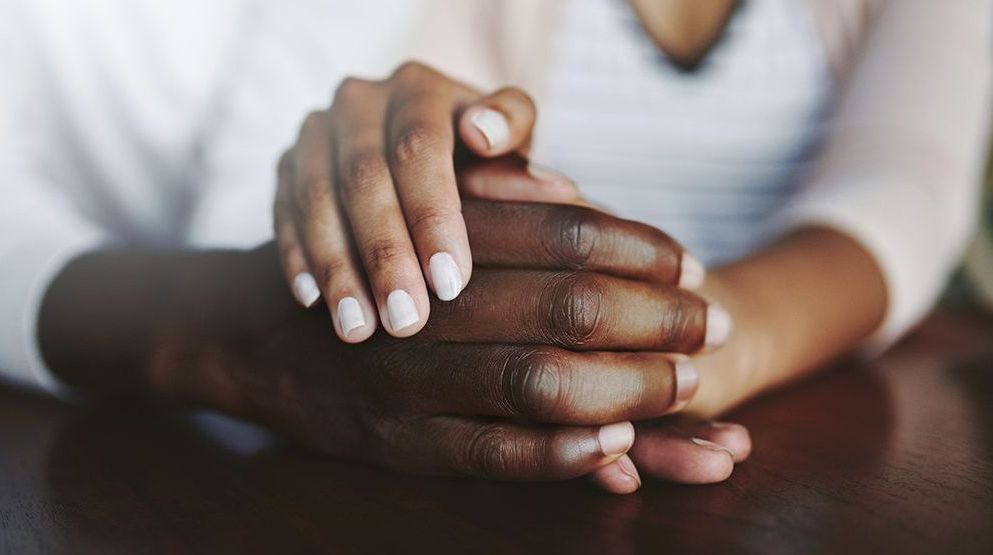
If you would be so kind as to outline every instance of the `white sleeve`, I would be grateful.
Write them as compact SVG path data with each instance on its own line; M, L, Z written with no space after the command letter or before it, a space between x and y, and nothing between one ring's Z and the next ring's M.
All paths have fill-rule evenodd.
M392 38L405 32L417 3L384 0L367 0L361 3L320 1L290 3L266 3L256 6L255 27L248 31L236 69L217 94L217 107L204 129L200 174L196 179L202 193L191 219L188 241L197 247L251 248L273 237L272 208L276 185L276 168L280 154L294 143L300 126L309 111L329 107L335 87L347 74L380 79L392 69L399 54Z
M0 82L0 215L0 359L0 378L26 387L38 387L57 393L61 388L47 370L38 350L36 336L38 311L49 284L71 257L100 244L105 238L102 232L78 213L48 178L36 154L41 146L36 121L37 111L46 108L31 102L31 63L27 57L28 45L18 41L12 28L1 28L5 25L13 26L10 10L4 10L5 23L0 24L0 64L4 74Z
M976 223L976 206L991 117L991 73L993 69L993 0L938 2L931 0L890 0L884 5L847 82L822 158L797 198L784 208L779 225L787 228L823 224L857 239L880 265L888 286L888 314L868 347L886 346L922 318L937 298L955 266Z

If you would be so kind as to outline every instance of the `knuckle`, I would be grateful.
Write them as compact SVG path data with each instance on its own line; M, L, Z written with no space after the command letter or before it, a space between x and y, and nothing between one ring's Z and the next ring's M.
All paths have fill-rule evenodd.
M552 258L567 268L580 269L588 265L596 249L600 234L600 225L594 212L586 208L574 206L560 206L555 209L552 219L552 224L550 232L552 240L547 242Z
M508 360L501 377L500 383L502 400L507 406L509 414L536 417L550 417L557 414L566 397L568 377L568 371L565 361L561 355L549 349L532 349L516 353Z
M300 128L300 138L316 132L322 127L326 113L320 110L315 110L308 113L305 117Z
M660 323L660 330L659 335L662 345L676 352L689 352L698 346L689 344L698 335L693 332L697 329L702 329L703 323L700 317L703 312L695 302L687 295L677 293L668 305L667 309L663 311Z
M342 191L348 199L366 195L380 182L388 178L388 171L380 152L374 148L364 148L352 153L345 164Z
M452 222L460 218L462 213L457 209L451 209L435 206L420 207L409 219L408 225L412 233L417 236L429 233L433 230L442 230Z
M397 163L402 164L418 163L434 153L440 153L445 151L442 136L429 126L424 124L412 124L400 132L392 151L393 160Z
M405 81L421 77L430 72L430 69L424 63L414 60L407 60L400 64L394 71L392 77L399 81Z
M519 443L514 441L506 427L499 424L489 424L479 428L472 433L466 443L466 455L462 465L466 474L497 478L514 476L528 467L537 468L539 462L535 454L535 450L525 443Z
M369 270L374 273L379 272L396 264L407 254L407 251L401 243L392 239L379 239L372 242L365 251L364 256Z
M333 105L346 105L362 99L367 95L370 84L369 82L355 77L348 76L341 81L335 90L333 97Z
M341 253L337 253L332 255L327 259L318 263L317 276L318 281L323 285L325 291L334 291L333 284L343 273L347 271L349 266L347 258Z
M327 175L311 173L301 176L298 186L295 188L296 192L295 199L300 213L305 214L326 202L330 195L333 184Z
M585 273L568 273L552 281L545 294L546 322L552 340L557 341L565 346L580 347L587 344L596 337L601 326L604 300L604 288L600 279L593 274Z
M292 149L286 149L281 155L277 164L277 176L288 176L292 167L293 151Z

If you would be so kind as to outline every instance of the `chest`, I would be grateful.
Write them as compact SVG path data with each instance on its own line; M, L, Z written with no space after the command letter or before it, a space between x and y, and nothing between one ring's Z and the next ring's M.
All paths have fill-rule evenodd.
M590 198L617 213L665 228L712 260L737 255L761 240L762 223L790 195L813 153L821 135L833 95L833 83L823 50L803 4L786 0L753 0L744 4L729 23L723 37L695 72L679 71L641 28L633 11L622 1L573 0L560 34L554 43L548 92L538 127L536 157L573 177Z

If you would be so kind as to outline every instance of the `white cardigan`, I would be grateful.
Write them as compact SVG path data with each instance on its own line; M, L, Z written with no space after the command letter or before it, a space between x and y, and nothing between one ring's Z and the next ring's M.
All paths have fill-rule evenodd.
M186 247L246 247L270 238L274 164L308 108L326 104L334 84L345 74L379 75L412 53L484 88L511 81L524 84L539 94L544 155L569 163L569 147L557 125L609 88L564 102L561 85L569 74L555 64L576 55L574 10L565 0L446 1L441 11L416 3L384 0L265 2L258 0L135 2L131 0L0 0L0 206L0 374L20 383L55 387L37 351L36 321L39 304L50 281L73 255L110 243L125 242ZM782 190L785 206L767 212L781 227L824 222L860 240L885 269L891 304L880 338L892 339L919 318L933 302L973 226L973 204L991 116L991 0L889 0L872 13L867 2L815 0L809 13L820 38L791 43L806 52L782 68L781 76L805 75L803 82L781 79L776 90L788 92L797 82L811 91L781 134L767 134L763 144L799 131L806 138L819 137L822 122L829 125L824 144L812 156L784 143L780 178L809 157L813 171ZM740 28L714 55L713 66L735 68L764 63L761 47L725 66ZM702 72L694 87L734 81L708 81L714 73ZM805 58L825 70L803 72ZM817 110L838 105L828 120ZM783 0L749 0L751 7Z

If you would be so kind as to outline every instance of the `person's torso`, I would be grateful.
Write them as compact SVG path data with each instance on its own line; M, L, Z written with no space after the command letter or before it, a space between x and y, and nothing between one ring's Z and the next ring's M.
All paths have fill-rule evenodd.
M743 256L767 239L768 220L795 189L819 139L833 94L833 78L806 4L789 0L749 0L737 10L722 38L697 71L686 74L673 66L640 26L632 9L624 0L571 0L553 47L547 86L540 109L534 154L539 161L572 176L589 199L624 217L642 221L667 231L710 264Z

